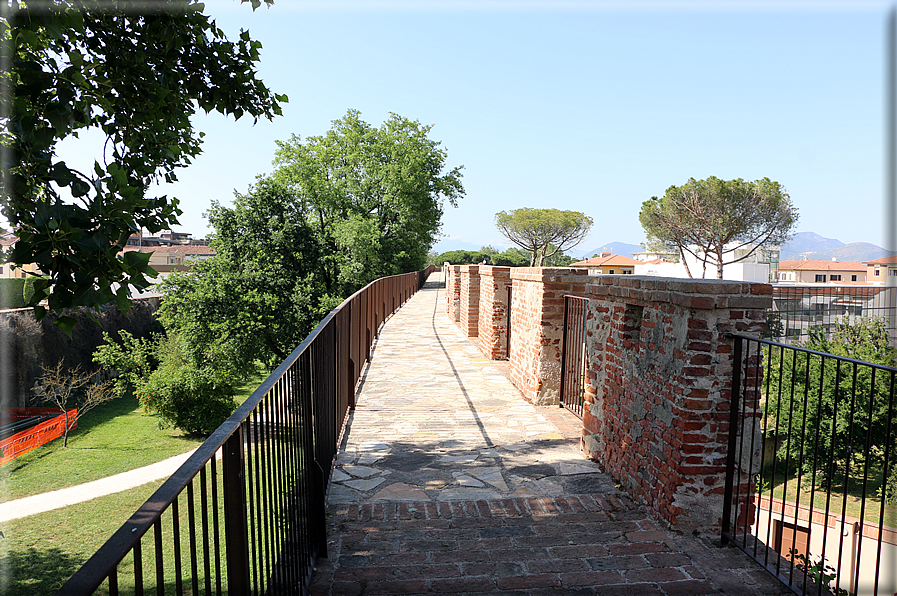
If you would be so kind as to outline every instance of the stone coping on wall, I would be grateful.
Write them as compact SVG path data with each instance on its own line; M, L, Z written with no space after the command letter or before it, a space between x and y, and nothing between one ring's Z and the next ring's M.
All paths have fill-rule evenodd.
M732 309L766 309L772 307L772 285L763 283L710 279L665 278L652 276L612 275L593 276L586 289L590 295L615 297L625 300L644 303L669 303L687 308L708 310L725 308Z

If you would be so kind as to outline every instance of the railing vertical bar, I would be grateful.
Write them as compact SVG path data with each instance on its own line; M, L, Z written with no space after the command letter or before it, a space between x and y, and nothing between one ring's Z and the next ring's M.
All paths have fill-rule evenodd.
M134 546L133 550L134 562L135 590L135 596L143 596L144 592L143 564L142 555L141 541L137 541Z
M207 478L207 466L204 465L200 471L201 513L202 535L203 564L204 576L205 580L204 585L206 594L212 594L211 581L210 537L209 526L209 490Z
M828 457L829 461L828 474L826 479L827 487L826 493L825 520L823 533L822 552L825 553L829 530L828 520L831 509L831 498L832 494L831 485L834 479L835 453L834 448L836 441L838 404L840 392L841 364L841 360L837 360L834 388L834 393L832 423L829 452ZM821 596L823 588L822 582L818 582L817 593Z
M847 448L844 475L844 489L842 501L837 566L835 572L836 576L834 580L834 585L839 587L841 580L841 575L844 546L846 514L851 472L851 467L853 456L853 435L854 419L856 412L856 402L858 371L858 366L855 362L852 366L852 375L848 429ZM833 440L832 450L835 451L835 445Z
M179 502L176 497L172 502L171 507L174 555L175 575L175 588L176 594L183 594L183 573L181 555L180 517L179 508Z
M222 462L224 481L224 495L225 533L227 564L228 593L237 594L248 594L250 590L248 561L249 551L247 527L244 464L244 430L241 424L225 442Z
M250 559L251 583L253 594L259 596L259 580L262 572L260 547L262 540L259 505L261 501L260 490L260 482L259 449L260 445L259 430L260 425L258 407L251 412L246 423L246 448L245 463L247 479L249 486L247 492L248 530L250 538Z
M867 420L867 427L866 440L864 448L864 465L860 506L859 525L857 550L854 559L854 573L850 579L851 591L855 591L858 584L859 571L860 567L859 563L862 559L863 528L865 524L865 518L866 500L868 484L869 466L871 458L872 438L872 432L874 424L873 416L876 393L876 369L872 368L869 389L869 408ZM885 500L884 495L881 501L881 507L885 508Z
M790 479L791 465L791 443L793 434L794 406L794 380L797 368L797 352L789 350L791 357L790 390L788 408L788 426L786 444L786 457L784 474L782 499L783 503L782 521L783 525L786 517L785 505L788 501L788 483ZM796 530L799 510L800 493L795 493L797 500L794 516L795 531L792 532L791 545L788 551L790 553L796 546L797 534ZM788 557L789 563L789 584L793 577L795 566L793 557ZM776 441L773 445L774 457L777 456L778 436L778 429L776 429ZM784 365L785 348L781 348L780 356ZM772 483L770 497L772 497Z
M776 374L778 378L778 396L775 417L777 424L781 417L781 399L784 358L784 347L779 347L779 356ZM766 440L761 440L760 472L760 480L758 490L758 497L761 504L763 499L762 464L766 458ZM777 459L774 456L770 481L770 522L772 522L773 506L772 492L775 485L777 472ZM770 384L772 380L773 354L774 348L767 348L768 358L767 365L770 370L766 375L766 396L770 395ZM767 523L765 545L772 544L771 534L774 523ZM769 432L769 411L768 407L762 426L763 431ZM764 564L768 564L771 549L767 548L765 552ZM780 573L781 557L777 557L775 566L776 572ZM785 504L783 500L782 507L782 513L783 519L785 514Z
M193 594L199 594L197 554L198 554L196 539L195 500L193 481L191 480L187 487L188 526L190 558L191 584Z
M221 556L220 549L221 539L220 541L218 494L218 481L219 477L217 467L217 456L213 455L210 461L211 489L213 528L213 541L215 568L216 594L220 595L222 591Z
M724 486L724 494L722 520L721 545L726 545L729 541L728 536L731 526L731 519L736 457L735 453L738 435L737 429L738 425L738 402L740 389L741 373L742 340L734 337L733 364L733 373L731 385L728 436L727 440L726 471Z
M165 578L164 573L164 561L162 539L162 524L161 519L157 519L153 524L154 536L154 549L156 573L156 591L159 596L164 595Z
M801 432L800 437L806 437L807 409L809 390L810 368L810 361L809 354L804 354L806 363L804 377L804 392L801 410L802 416ZM805 440L802 439L800 443L800 450L798 468L798 476L795 491L798 501L798 505L795 509L794 524L797 527L804 466L804 454ZM809 506L808 524L812 527L814 504L811 499ZM789 582L793 584L793 573L795 568L795 564L792 564ZM794 351L794 357L797 361L797 354L800 352ZM796 377L796 368L793 377Z
M757 491L754 476L753 464L755 449L755 440L759 423L761 433L764 423L762 412L758 416L759 406L758 399L761 392L762 379L760 372L764 366L763 352L760 343L756 343L756 353L753 359L749 359L748 364L753 363L753 367L749 367L753 370L754 387L750 394L752 402L750 448L748 462L746 505L750 509L752 491L761 493L757 496L758 506L762 497L762 491ZM745 515L744 536L746 543L750 522L749 516ZM753 557L757 557L758 541L755 539ZM747 403L747 395L743 401L743 411L746 411ZM758 473L762 474L762 470Z
M881 554L883 538L883 531L887 497L889 493L888 491L889 471L891 463L890 459L892 448L895 442L891 439L892 429L892 422L894 414L895 377L897 377L897 373L891 371L890 376L887 421L886 425L884 458L882 482L881 486L882 498L879 516L879 527L876 558L876 571L873 594L878 594L881 562ZM892 489L897 490L897 487L891 487Z

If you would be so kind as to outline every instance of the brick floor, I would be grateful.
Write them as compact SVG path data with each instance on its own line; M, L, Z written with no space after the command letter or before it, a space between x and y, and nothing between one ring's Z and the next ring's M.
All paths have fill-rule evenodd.
M681 536L660 527L625 495L577 495L564 497L516 498L489 501L421 502L333 505L329 519L329 558L318 560L310 592L314 596L393 594L496 594L525 596L598 594L677 595L726 593L733 594L787 594L791 593L737 549L721 548L699 537Z

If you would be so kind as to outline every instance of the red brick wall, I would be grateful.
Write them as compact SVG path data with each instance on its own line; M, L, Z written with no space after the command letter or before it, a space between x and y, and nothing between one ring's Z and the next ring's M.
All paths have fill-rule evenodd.
M442 266L445 273L445 287L446 311L449 319L455 322L459 322L460 310L460 294L461 288L460 269L460 265L453 265L446 263Z
M771 305L771 285L711 280L688 280L633 276L602 276L591 278L586 328L589 363L582 445L586 454L597 462L656 515L682 530L714 531L720 524L727 438L733 345L723 334L734 331L761 334L765 328L765 312Z
M461 329L468 337L476 337L478 332L478 317L480 293L479 265L462 265L460 269L460 286L459 317L458 322Z
M509 267L485 266L479 266L480 280L480 291L478 321L478 341L480 349L491 360L507 359L508 289L511 283Z
M559 404L561 359L562 348L564 295L568 294L584 296L586 284L588 280L587 271L567 268L513 268L510 273L512 284L510 377L512 382L528 400L541 405Z

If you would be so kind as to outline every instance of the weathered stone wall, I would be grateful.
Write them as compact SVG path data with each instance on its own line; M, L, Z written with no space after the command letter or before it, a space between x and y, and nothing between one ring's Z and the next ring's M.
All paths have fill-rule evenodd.
M449 319L457 323L460 319L460 298L461 286L460 265L452 265L446 262L443 267L445 274L445 288L446 310Z
M478 332L478 318L480 294L479 265L462 265L460 269L460 286L459 315L458 323L462 331L469 337L476 337Z
M589 457L602 464L609 473L659 517L682 530L719 528L722 507L732 367L733 342L724 335L736 331L759 335L764 331L766 310L771 304L771 285L713 280L690 280L627 276L598 276L588 288L589 301L586 325L589 365L583 424L583 449Z
M512 268L510 275L512 283L510 378L526 399L540 405L559 404L564 310L564 294L584 296L586 284L589 279L586 270L563 268Z
M508 293L511 283L509 267L487 266L480 266L479 270L480 278L480 291L478 321L478 341L480 349L487 357L493 360L503 360L508 358L507 347L509 306L508 301Z
M10 407L31 405L31 388L42 373L42 365L54 366L61 360L65 369L78 367L82 370L93 370L97 367L92 361L92 353L103 341L102 332L113 334L120 328L142 338L161 329L153 316L159 305L159 297L133 300L130 314L125 314L114 308L103 311L98 317L99 322L93 321L85 312L75 311L66 313L79 319L70 337L51 323L56 317L50 313L41 321L36 321L30 308L0 311L0 407Z

